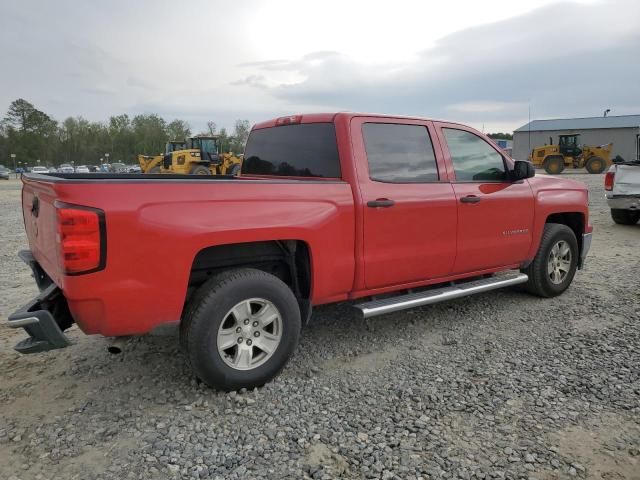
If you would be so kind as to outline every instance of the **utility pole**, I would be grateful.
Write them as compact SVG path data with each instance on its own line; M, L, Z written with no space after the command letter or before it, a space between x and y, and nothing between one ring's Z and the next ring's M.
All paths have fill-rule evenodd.
M16 180L18 177L16 162L16 154L11 153L10 156L12 158L14 165L14 171L16 175Z

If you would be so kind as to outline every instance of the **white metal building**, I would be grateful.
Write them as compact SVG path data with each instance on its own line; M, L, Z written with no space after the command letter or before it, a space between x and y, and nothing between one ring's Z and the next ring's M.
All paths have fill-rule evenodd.
M579 143L583 145L600 145L613 143L612 158L619 155L626 160L640 159L640 115L625 115L621 116L593 117L566 119L534 120L514 131L513 142L513 159L527 159L533 147L549 144L551 139L554 145L558 143L558 135L565 134L580 134Z

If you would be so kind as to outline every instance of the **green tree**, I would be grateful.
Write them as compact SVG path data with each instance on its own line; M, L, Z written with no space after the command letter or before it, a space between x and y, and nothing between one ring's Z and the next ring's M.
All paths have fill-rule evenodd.
M123 115L113 116L109 118L108 131L111 147L109 151L110 155L110 161L116 162L121 161L127 162L131 160L134 154L135 144L135 135L133 131L132 123L128 115L124 114Z
M134 117L132 122L135 139L135 149L137 153L141 153L147 155L157 155L159 152L163 152L165 144L168 140L167 126L166 121L156 114L142 114Z
M230 146L230 150L234 153L238 154L243 152L250 132L251 126L249 120L236 120L233 134L229 141Z
M505 133L499 132L497 133L492 133L488 134L488 137L494 139L498 139L511 140L513 139L513 135L508 133Z
M170 140L183 140L191 135L191 129L189 125L186 121L176 119L167 125L167 129L168 135Z
M21 161L34 166L39 159L43 163L49 163L54 155L57 124L53 119L43 112L38 110L30 103L23 99L17 99L11 103L3 122L3 129L5 133L4 148L16 154Z
M30 127L36 111L37 111L33 105L25 100L20 98L11 103L5 117L4 122L8 127L16 129L22 132L26 132Z

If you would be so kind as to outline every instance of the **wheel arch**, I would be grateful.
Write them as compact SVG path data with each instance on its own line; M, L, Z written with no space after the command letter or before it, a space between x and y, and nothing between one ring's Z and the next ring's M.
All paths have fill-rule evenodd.
M253 268L264 271L278 277L291 288L299 303L304 324L308 321L311 311L311 303L313 283L312 278L312 252L311 247L306 241L297 239L278 239L250 242L222 244L205 247L196 253L193 259L190 270L185 305L187 305L194 292L213 275L228 270L239 268Z
M582 262L581 262L583 247L583 234L585 231L585 214L582 212L568 211L570 212L556 212L548 214L544 223L545 225L550 223L561 224L570 228L574 233L578 245L579 255L578 269L582 269ZM539 241L536 249L539 247Z
M549 214L545 220L545 224L552 223L562 224L568 226L575 234L580 254L582 251L582 245L583 241L582 236L585 230L585 215L581 212L562 212Z
M579 211L571 211L552 211L539 216L535 221L533 240L528 255L527 261L523 262L522 266L526 267L531 263L537 252L541 242L545 225L551 223L556 223L568 226L574 233L578 243L579 253L582 254L583 246L583 234L586 230L586 213Z

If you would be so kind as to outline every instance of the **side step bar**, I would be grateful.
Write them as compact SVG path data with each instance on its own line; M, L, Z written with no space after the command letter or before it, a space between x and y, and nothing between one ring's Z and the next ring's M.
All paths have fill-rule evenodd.
M365 318L391 313L410 308L438 303L467 296L513 285L524 283L528 280L528 275L521 273L507 274L453 285L384 299L371 301L355 305Z

